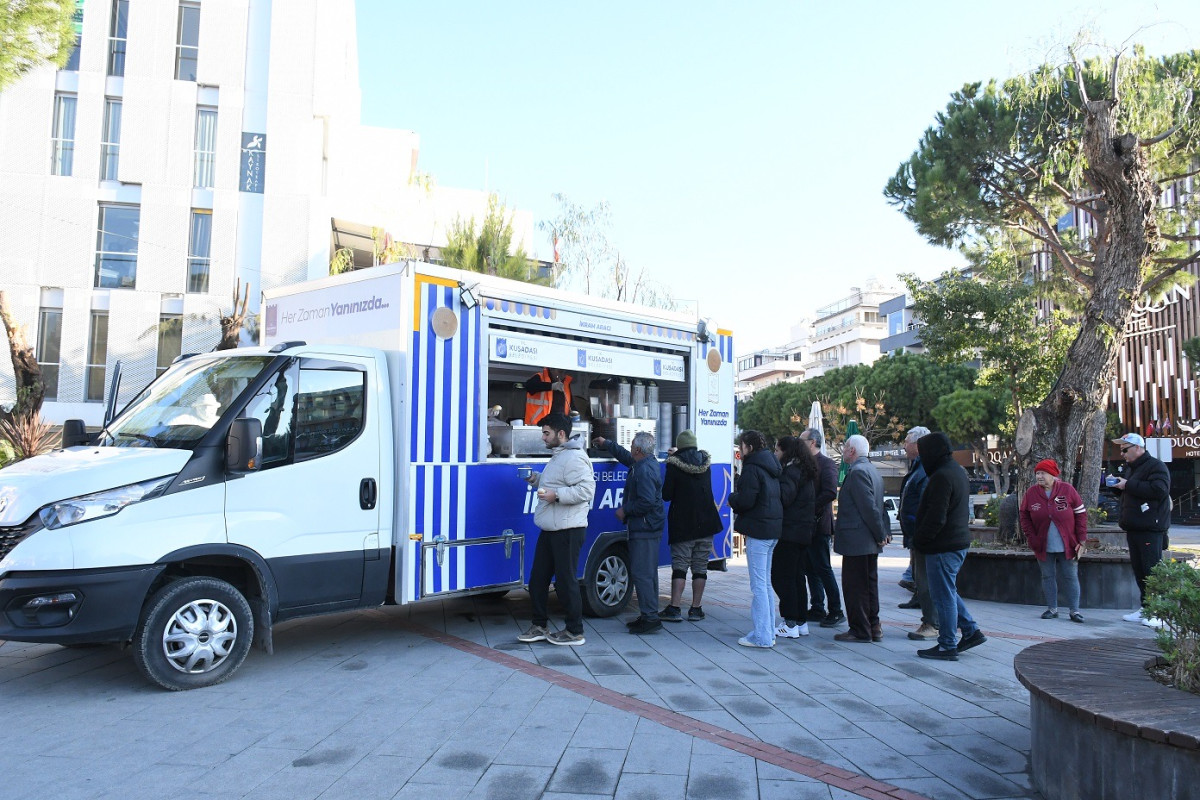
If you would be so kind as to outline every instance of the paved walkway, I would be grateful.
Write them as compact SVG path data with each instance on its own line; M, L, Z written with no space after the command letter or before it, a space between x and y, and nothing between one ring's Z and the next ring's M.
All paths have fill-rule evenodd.
M1038 618L1043 607L970 603L990 641L949 663L920 660L905 632L916 625L916 613L895 607L911 595L896 585L908 555L893 545L880 560L885 641L873 644L836 644L833 630L816 627L808 638L779 641L774 650L750 650L735 644L748 627L749 591L744 564L710 577L705 622L672 624L652 637L631 637L620 619L586 621L587 645L577 648L517 644L514 637L528 623L529 599L519 591L496 603L466 598L407 608L388 607L287 623L276 628L274 657L254 651L233 680L209 689L173 694L150 687L117 648L83 650L0 641L0 707L8 737L0 756L0 798L148 798L202 795L208 798L580 798L811 799L1034 798L1027 771L1030 742L1027 695L1013 677L1013 656L1031 643L1054 638L1115 635L1152 636L1150 629L1120 621L1121 611L1085 610L1087 624Z

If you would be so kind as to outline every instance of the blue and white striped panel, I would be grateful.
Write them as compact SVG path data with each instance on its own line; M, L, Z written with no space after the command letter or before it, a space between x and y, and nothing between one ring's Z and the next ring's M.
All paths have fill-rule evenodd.
M732 335L726 334L713 334L708 342L699 343L699 355L700 359L706 358L709 351L716 348L721 355L722 363L731 364L734 358L733 349L733 339Z
M478 371L478 362L482 345L480 308L463 309L457 288L423 280L418 276L415 286L415 322L412 337L412 361L409 452L412 463L467 463L473 461L478 450L480 434L481 383ZM431 329L432 314L439 308L450 308L459 319L459 328L451 338L441 339Z
M408 504L409 530L422 534L422 540L427 543L433 541L438 534L443 534L451 542L465 538L467 466L463 465L415 465L411 467L413 492ZM466 589L466 554L471 548L447 547L443 563L439 566L434 559L431 570L423 570L419 542L410 542L417 551L410 563L411 577L415 595L408 600L420 599L422 582L424 595Z

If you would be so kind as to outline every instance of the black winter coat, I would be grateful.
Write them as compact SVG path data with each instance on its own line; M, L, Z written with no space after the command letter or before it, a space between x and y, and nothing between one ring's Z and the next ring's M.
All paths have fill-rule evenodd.
M815 523L815 503L816 489L815 482L805 475L799 464L792 462L784 467L779 481L783 514L781 539L804 546L808 545L812 540Z
M714 499L710 466L712 461L708 452L694 448L684 448L667 457L665 476L662 492L664 500L670 503L667 513L668 542L672 544L709 537L721 531L724 527Z
M1165 532L1170 528L1170 474L1166 464L1144 452L1143 455L1130 464L1125 486L1121 493L1119 525L1126 532L1144 533ZM1142 505L1148 507L1143 511Z
M838 465L833 459L818 451L815 456L818 466L818 478L815 485L815 521L814 534L829 538L833 536L834 522L834 517L832 505L837 496L838 488Z
M953 459L949 439L944 433L936 432L920 438L917 443L920 460L926 471L928 479L917 510L916 528L912 538L912 546L919 552L927 554L944 553L968 549L971 541L969 526L970 506L969 480L965 470Z
M631 453L614 441L608 439L605 444L610 453L621 463L629 469L623 496L623 507L629 539L661 539L666 519L662 490L663 480L660 464L654 456L647 456L639 461L634 459Z
M729 505L736 515L733 529L746 536L758 539L779 539L782 532L783 507L781 502L779 479L782 469L773 453L766 450L755 450L744 460L737 488L730 496Z

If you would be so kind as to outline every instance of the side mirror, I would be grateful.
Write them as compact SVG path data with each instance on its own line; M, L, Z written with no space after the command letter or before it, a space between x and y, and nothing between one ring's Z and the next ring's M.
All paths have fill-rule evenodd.
M262 455L262 422L254 418L238 418L233 421L227 438L226 449L226 469L234 473L247 473L257 471L260 467Z
M92 437L87 431L84 421L80 419L70 419L63 422L62 433L62 447L85 446L92 444Z

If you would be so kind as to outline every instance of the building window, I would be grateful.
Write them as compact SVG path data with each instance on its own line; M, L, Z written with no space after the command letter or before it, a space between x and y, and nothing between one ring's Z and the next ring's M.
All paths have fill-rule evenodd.
M39 314L39 320L36 359L41 370L46 400L56 400L57 396L62 325L62 309L42 308Z
M129 0L113 0L110 23L109 50L107 69L108 76L124 77L128 21Z
M105 385L107 352L108 326L108 312L92 311L87 354L85 398L88 401L103 401Z
M52 174L59 176L71 176L73 168L73 157L75 130L76 104L76 95L57 93L55 97L52 138Z
M161 315L158 330L157 357L156 376L161 375L182 352L182 317L178 315Z
M62 69L65 71L79 71L80 56L81 36L77 34L75 38L75 43L66 64Z
M188 254L188 270L187 293L207 293L209 285L211 236L211 212L202 210L192 210Z
M192 3L180 3L179 7L177 29L177 52L175 76L176 80L191 81L196 81L198 54L200 13L199 5Z
M102 136L101 180L118 181L118 167L122 104L120 99L106 98Z
M95 288L135 288L140 214L140 209L136 206L101 204L99 210L95 281Z
M215 108L207 107L199 107L197 111L195 141L195 154L194 187L199 188L212 188L214 184L217 113Z

